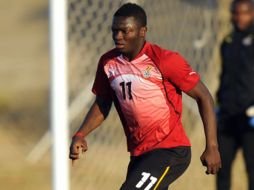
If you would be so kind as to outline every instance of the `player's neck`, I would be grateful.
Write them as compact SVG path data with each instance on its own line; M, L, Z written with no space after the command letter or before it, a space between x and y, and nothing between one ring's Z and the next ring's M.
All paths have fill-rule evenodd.
M135 59L141 51L142 50L144 46L146 41L145 40L141 42L143 43L140 43L140 45L138 45L138 46L135 50L134 52L128 54L124 54L124 57L128 59L128 61L131 61Z

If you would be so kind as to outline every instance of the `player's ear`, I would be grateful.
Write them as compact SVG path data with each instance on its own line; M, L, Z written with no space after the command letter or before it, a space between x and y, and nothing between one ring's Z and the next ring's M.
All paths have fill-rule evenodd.
M148 27L141 27L140 31L140 35L141 37L145 37L146 36L147 28Z

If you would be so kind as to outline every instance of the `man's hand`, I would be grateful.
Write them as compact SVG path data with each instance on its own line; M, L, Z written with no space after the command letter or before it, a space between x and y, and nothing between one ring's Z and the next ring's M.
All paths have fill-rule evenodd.
M221 161L220 154L217 147L207 147L203 153L200 158L203 165L204 166L208 167L207 168L206 174L216 174L218 172L221 167Z
M80 153L84 153L88 149L87 144L83 137L81 137L75 136L77 137L73 137L72 142L70 148L69 158L72 159L73 162L78 159L79 159L79 157Z
M214 111L214 104L213 99L210 93L204 84L200 81L199 81L197 85L191 90L187 93L187 94L196 100L198 105L199 110L203 123L205 131L206 143L206 148L204 152L200 158L203 165L207 167L207 169L206 173L209 174L216 174L221 167L221 163L220 154L218 150L217 141L217 132L216 117Z
M72 141L70 148L70 152L69 157L73 162L79 158L80 153L84 153L87 149L87 144L83 137L85 137L91 132L99 126L105 119L109 113L112 104L112 100L106 100L100 97L96 96L96 100L95 101L91 107L84 120L76 134L73 136Z

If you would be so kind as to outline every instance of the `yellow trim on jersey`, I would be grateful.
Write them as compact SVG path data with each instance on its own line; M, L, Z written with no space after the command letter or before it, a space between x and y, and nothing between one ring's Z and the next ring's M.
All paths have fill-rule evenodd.
M156 190L160 184L163 179L164 179L165 175L169 172L170 166L168 166L165 170L164 172L157 183L153 190Z

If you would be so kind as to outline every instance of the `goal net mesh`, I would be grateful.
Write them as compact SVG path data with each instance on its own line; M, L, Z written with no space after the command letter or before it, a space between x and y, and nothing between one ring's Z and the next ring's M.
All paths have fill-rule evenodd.
M203 80L209 87L213 94L217 84L216 80L219 69L218 46L223 36L229 27L228 0L177 0L137 0L132 2L139 4L146 10L148 17L148 41L159 45L167 49L180 52L188 61L191 66L201 74ZM69 61L69 82L71 109L70 108L71 131L74 132L79 126L85 114L94 100L94 96L91 92L91 86L94 79L98 61L101 55L107 51L113 48L113 44L110 30L113 14L125 1L101 0L68 0L68 7ZM71 173L71 185L73 189L78 190L119 189L125 177L129 156L126 150L126 140L118 117L113 107L107 121L88 137L88 142L89 150L75 166ZM183 121L186 130L189 135L199 120L195 102L189 98L184 97L184 108Z

